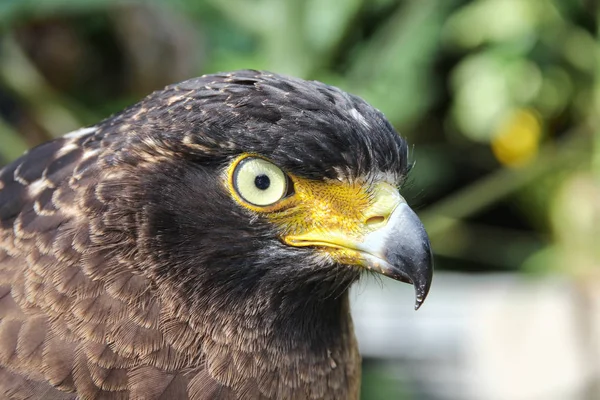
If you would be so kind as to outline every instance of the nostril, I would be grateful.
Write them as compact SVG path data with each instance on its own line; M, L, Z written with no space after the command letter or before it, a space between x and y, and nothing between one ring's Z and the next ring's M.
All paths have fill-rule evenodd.
M369 226L374 227L372 226L378 225L384 222L385 220L386 219L382 216L375 216L368 218L366 221L366 225Z

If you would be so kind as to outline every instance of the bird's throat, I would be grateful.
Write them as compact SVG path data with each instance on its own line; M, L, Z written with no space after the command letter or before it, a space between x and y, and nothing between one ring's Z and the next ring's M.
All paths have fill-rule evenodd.
M259 392L269 398L334 398L353 399L358 397L360 378L360 358L353 330L347 293L337 298L311 302L306 300L299 302L288 293L285 297L274 296L272 302L262 302L264 309L255 315L247 315L236 321L237 326L222 325L223 344L206 348L206 365L213 378L236 393L244 391L248 385L257 387ZM224 360L228 360L231 364L224 368ZM269 312L274 306L278 312ZM257 310L261 303L257 302Z

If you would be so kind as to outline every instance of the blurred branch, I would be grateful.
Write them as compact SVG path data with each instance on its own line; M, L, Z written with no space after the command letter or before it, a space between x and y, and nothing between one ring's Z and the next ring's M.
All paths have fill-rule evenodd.
M421 56L423 56L422 40L423 36L413 34L422 29L432 16L436 15L435 10L439 5L432 1L417 1L415 2L407 2L389 17L385 23L363 49L352 67L350 74L355 77L374 77L388 69L390 65L396 65L400 61L408 62L413 61L407 57L399 60L397 55L402 52L414 54L414 49L420 49ZM369 80L359 81L368 84Z
M311 79L319 78L318 72L330 68L333 61L342 53L347 50L345 46L348 36L354 32L355 25L366 4L364 0L344 3L344 7L339 7L338 11L343 17L343 21L332 41L319 48L309 41L311 35L307 34L310 2L303 0L291 0L282 2L277 0L262 0L251 2L240 0L209 0L213 5L225 14L228 18L248 31L261 37L262 51L270 69L281 73L285 73Z
M311 48L307 45L302 24L305 18L306 4L305 0L291 0L287 1L269 0L262 0L250 2L242 0L208 0L234 22L250 32L260 36L264 54L271 68L279 72L302 76L306 76L307 71L311 69L310 64L315 59Z
M587 126L571 130L562 141L547 144L541 151L537 159L527 166L517 169L503 168L476 182L423 211L420 215L432 239L449 231L461 220L482 210L527 185L544 174L554 169L558 170L566 164L581 162L581 155L590 155L591 141L593 134Z
M336 40L320 51L311 69L307 75L306 79L319 79L317 73L324 70L332 70L335 66L335 62L346 53L348 53L350 47L349 44L353 35L356 31L356 27L362 23L361 19L364 15L368 6L368 2L364 0L357 0L354 6L350 8L350 12L346 14L346 18L343 25L339 31Z
M267 7L273 0L246 1L242 0L209 0L210 3L216 8L222 12L233 22L249 32L260 34L262 24L256 24L256 21L261 21L271 17L272 13L268 11Z
M348 72L348 90L367 99L387 116L395 127L403 129L403 134L410 136L410 124L421 118L432 103L438 90L431 80L431 71L433 62L439 49L439 40L442 23L455 1L444 2L424 0L404 2L385 20L370 39L357 49L355 58Z
M0 50L3 56L0 60L0 82L29 105L37 121L52 137L56 137L78 128L82 125L79 119L72 110L76 110L78 116L92 114L79 106L71 105L66 99L62 97L50 87L13 38L9 36L5 36L0 43Z
M260 27L268 27L262 30L262 35L266 49L267 60L278 69L280 68L287 73L303 77L307 75L308 71L312 69L311 64L316 58L313 49L307 42L303 27L303 23L306 17L306 2L303 0L292 0L284 1L272 0L271 7L277 5L282 8L282 19L278 21L271 20L270 24L277 24L277 34L274 34L269 25L269 21L263 21L266 23Z

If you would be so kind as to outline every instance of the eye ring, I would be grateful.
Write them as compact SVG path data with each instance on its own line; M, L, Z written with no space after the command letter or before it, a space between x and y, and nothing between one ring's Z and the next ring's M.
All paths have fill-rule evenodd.
M271 162L259 157L252 156L248 156L243 158L233 165L233 171L231 175L231 182L236 195L242 200L252 206L259 207L267 207L275 204L290 194L291 180L281 169Z

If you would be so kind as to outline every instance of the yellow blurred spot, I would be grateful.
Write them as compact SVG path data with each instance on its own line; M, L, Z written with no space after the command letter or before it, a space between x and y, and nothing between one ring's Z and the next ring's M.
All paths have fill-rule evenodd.
M501 123L493 138L491 145L493 152L498 161L505 165L516 167L526 164L536 157L538 152L541 138L541 133L542 129L541 122L538 117L532 110L522 109L514 112L503 121Z

